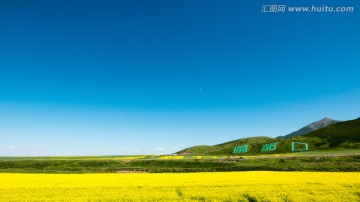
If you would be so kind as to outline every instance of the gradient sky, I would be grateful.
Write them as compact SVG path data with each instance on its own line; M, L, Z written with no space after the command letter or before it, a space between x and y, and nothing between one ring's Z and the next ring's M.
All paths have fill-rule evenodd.
M225 1L195 0L172 0L72 1L68 0L10 1L0 0L0 156L79 155L109 155L170 153L193 145L204 144L210 145L250 136L265 136L274 137L292 132L309 123L327 117L339 120L348 120L360 117L360 17L356 9L360 9L359 0L303 1L279 1L273 2L258 0ZM331 5L355 6L355 13L260 13L262 4L276 4L291 6Z

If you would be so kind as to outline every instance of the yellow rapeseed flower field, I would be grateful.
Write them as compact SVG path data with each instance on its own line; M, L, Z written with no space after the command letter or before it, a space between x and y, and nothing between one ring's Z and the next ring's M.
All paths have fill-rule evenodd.
M360 173L320 172L279 172L255 171L253 172L231 172L197 173L161 173L157 174L141 173L99 174L0 174L0 201L119 201L132 201L136 202L143 201L302 201L332 201L336 202L343 201L360 201Z

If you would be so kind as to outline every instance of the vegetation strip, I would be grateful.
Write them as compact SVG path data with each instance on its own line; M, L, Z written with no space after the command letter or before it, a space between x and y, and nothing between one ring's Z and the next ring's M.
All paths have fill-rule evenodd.
M338 171L347 172L360 171L360 155L356 153L354 155L350 153L346 155L342 154L337 155L333 155L320 154L316 156L280 156L278 157L270 156L258 158L245 158L236 157L232 159L172 159L164 160L158 159L154 160L150 159L146 160L0 160L0 172L15 173L99 173L132 172L149 172L153 173L170 172L202 172L206 171L210 172L229 171L251 171L256 170L279 171L329 171L333 172Z

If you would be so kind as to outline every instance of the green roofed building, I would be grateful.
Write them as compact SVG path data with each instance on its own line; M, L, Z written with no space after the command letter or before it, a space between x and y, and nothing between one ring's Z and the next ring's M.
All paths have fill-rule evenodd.
M234 154L239 153L246 153L248 150L248 145L246 144L247 145L236 146L234 149L233 153L236 153Z

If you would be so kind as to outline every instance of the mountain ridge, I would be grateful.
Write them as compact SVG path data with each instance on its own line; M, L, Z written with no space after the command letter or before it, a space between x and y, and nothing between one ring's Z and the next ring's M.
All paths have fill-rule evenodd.
M318 121L313 122L303 127L298 130L284 136L279 136L275 138L290 138L299 135L304 135L316 130L320 129L325 127L336 123L341 122L341 121L331 119L331 118L326 117Z

